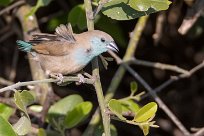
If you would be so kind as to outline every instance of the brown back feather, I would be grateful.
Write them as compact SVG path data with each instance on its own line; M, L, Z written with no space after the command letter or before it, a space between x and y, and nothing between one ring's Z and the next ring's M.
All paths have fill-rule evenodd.
M55 29L56 33L57 34L49 34L37 33L33 35L33 39L29 41L30 43L34 45L32 49L38 53L48 55L60 56L69 54L70 50L70 48L74 48L70 45L73 45L76 41L75 37L74 39L72 28L70 24L66 25L66 26L62 24Z

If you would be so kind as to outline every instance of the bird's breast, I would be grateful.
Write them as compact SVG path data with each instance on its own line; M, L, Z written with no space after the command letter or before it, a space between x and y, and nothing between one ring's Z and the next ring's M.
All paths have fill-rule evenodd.
M43 69L43 70L48 71L50 71L52 73L60 73L64 75L76 73L78 72L86 66L86 64L85 63L81 63L76 59L80 59L79 58L75 58L74 55L71 54L63 56L53 56L38 54L40 64Z
M92 49L90 48L84 48L86 49L82 48L80 50L80 48L76 50L75 51L72 55L72 58L75 60L76 64L86 65L96 56L92 53Z

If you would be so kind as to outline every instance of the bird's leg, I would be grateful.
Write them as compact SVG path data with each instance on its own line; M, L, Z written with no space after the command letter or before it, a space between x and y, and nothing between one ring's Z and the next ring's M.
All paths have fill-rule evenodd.
M52 78L60 80L57 82L57 85L59 85L63 83L64 81L63 80L64 78L62 74L60 73L51 73L48 75Z

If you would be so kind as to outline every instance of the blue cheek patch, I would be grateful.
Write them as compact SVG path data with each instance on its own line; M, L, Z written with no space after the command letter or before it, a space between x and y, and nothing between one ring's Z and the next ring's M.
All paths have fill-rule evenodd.
M72 54L72 55L75 61L75 63L82 65L86 65L91 61L94 56L92 54L88 53L83 49L79 49L75 50Z
M95 37L94 36L91 40L91 46L93 50L93 55L94 53L96 57L97 56L104 52L105 52L109 49L106 48L106 43L101 42L101 40L99 38Z

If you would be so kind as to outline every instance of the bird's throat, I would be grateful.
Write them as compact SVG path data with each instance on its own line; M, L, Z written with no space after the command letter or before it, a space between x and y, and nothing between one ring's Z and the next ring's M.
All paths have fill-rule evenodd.
M80 65L84 65L84 66L88 64L95 56L98 56L92 53L93 52L88 52L88 53L83 49L78 49L75 51L76 52L72 54L76 64Z

